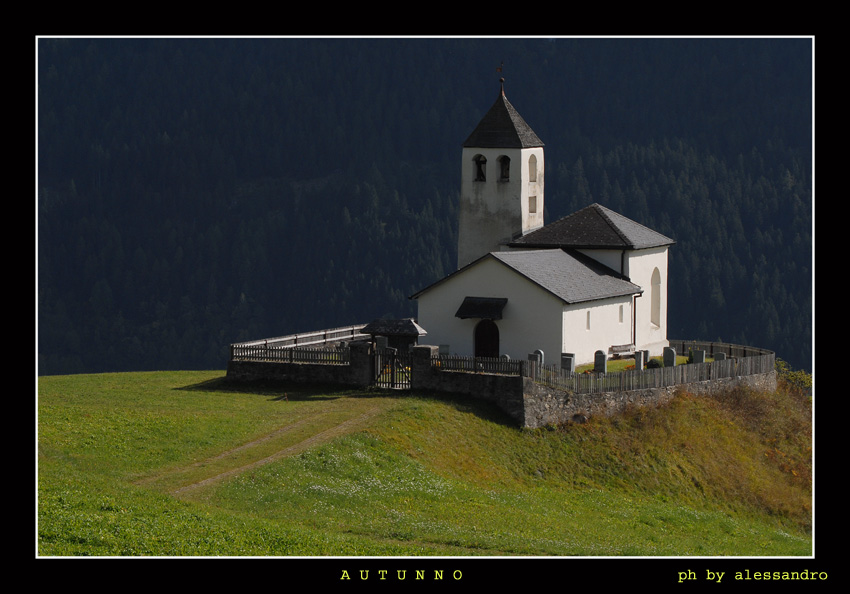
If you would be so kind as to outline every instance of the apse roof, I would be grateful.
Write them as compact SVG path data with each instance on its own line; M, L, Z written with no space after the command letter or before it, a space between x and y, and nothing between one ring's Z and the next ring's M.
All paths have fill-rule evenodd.
M594 203L572 214L555 221L512 241L511 246L521 248L589 248L642 249L674 244L675 241L599 204Z

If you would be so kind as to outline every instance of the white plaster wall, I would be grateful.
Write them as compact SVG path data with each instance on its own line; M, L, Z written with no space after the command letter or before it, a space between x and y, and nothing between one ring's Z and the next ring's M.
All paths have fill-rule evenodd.
M661 355L664 347L668 345L667 334L668 286L668 246L648 249L630 252L628 257L626 275L644 290L642 296L636 299L636 348L649 350L651 355ZM654 268L658 268L661 278L660 293L660 325L651 324L651 294L652 288L651 279Z
M522 176L523 185L522 189L523 193L521 198L523 223L522 228L523 235L544 225L544 155L542 147L521 149L521 164L519 172ZM536 158L536 166L537 172L536 181L530 181L529 160L533 154ZM529 212L529 200L530 196L536 196L536 213Z
M515 235L543 226L544 196L544 161L542 148L522 149L507 149L463 148L462 156L461 195L459 216L458 269L489 252L499 250L501 243L508 241ZM475 167L474 158L480 154L486 158L486 182L475 181ZM500 180L499 156L510 157L510 181L506 182ZM529 182L528 160L533 153L537 159L537 182ZM528 196L537 195L537 213L529 213Z
M563 301L531 283L492 257L487 257L455 276L447 278L418 297L418 323L429 333L419 342L435 345L448 344L451 353L471 357L474 351L473 334L478 319L462 320L454 316L465 297L507 297L508 301L503 311L503 319L495 321L500 331L500 353L515 359L526 359L528 355L538 349L543 350L547 362L559 361L562 338L560 322L562 318Z
M622 256L624 250L583 249L578 251L590 257L617 272L623 274L624 260Z
M632 325L632 300L630 295L618 298L614 298L564 306L563 311L563 329L562 352L576 354L576 364L593 363L595 351L601 350L607 354L611 346L631 343ZM588 330L587 319L588 311L590 315L590 326ZM621 305L623 309L622 322L619 314Z

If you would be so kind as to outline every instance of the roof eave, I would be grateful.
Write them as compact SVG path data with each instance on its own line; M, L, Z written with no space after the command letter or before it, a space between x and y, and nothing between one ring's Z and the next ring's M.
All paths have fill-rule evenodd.
M574 305L609 299L634 295L642 295L645 291L638 286L636 291L628 291L583 299L572 301L568 301L564 300L564 303L568 305Z
M598 249L627 250L635 250L650 249L658 247L663 247L675 244L675 240L669 240L669 242L663 242L638 246L633 244L624 245L610 244L590 244L558 243L512 242L505 244L509 247L515 248L536 249Z

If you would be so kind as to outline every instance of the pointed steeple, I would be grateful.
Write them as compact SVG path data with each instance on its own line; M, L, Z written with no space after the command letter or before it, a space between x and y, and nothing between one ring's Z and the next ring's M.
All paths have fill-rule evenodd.
M502 78L500 92L496 101L482 119L478 125L463 144L464 147L494 148L524 148L541 147L545 145L507 99L504 90L504 78Z
M543 226L544 156L543 143L506 98L503 78L498 98L463 144L458 240L458 269L488 252L500 250L513 239Z

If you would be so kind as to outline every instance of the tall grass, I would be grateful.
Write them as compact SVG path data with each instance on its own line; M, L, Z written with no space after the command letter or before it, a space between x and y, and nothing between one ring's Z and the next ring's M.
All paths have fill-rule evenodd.
M585 424L533 430L516 429L502 413L481 403L402 392L345 392L287 387L248 390L226 386L219 371L40 377L38 411L38 554L43 555L456 555L650 556L655 555L807 555L811 553L811 442L810 401L781 392L767 395L740 390L718 398L697 398L683 393L662 408L635 409L613 419L593 419Z

